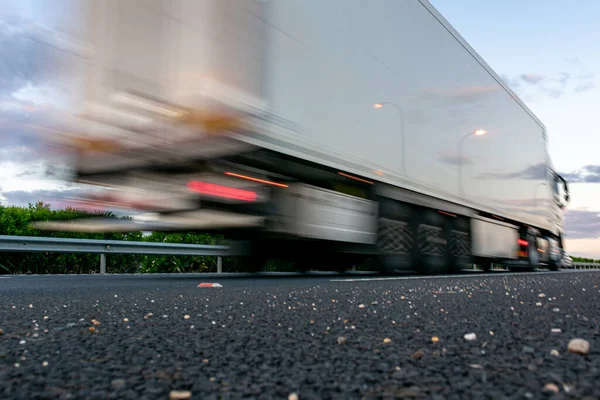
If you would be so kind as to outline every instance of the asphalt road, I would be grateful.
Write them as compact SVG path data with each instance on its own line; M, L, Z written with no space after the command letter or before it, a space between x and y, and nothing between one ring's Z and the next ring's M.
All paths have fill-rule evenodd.
M172 390L190 391L193 399L244 398L277 399L297 398L301 399L406 398L460 399L465 398L600 398L600 273L593 271L565 273L513 274L472 274L439 278L350 276L235 278L197 276L17 276L0 278L0 399L168 399ZM582 338L592 344L588 355L568 354L567 345L573 338ZM222 283L222 288L197 287L205 281ZM465 334L475 333L476 340L465 340Z

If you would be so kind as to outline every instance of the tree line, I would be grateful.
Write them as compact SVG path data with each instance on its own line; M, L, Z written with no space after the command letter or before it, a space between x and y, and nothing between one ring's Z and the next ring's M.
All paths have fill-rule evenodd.
M145 235L140 232L116 233L84 233L39 231L31 227L30 223L38 221L69 220L88 217L95 217L129 219L131 217L119 217L110 212L87 212L74 209L53 210L49 203L37 202L26 207L6 206L0 205L0 235L56 237L66 238L136 241L215 245L223 238L214 235L193 233L167 233L155 232ZM34 253L0 252L0 274L64 274L95 273L99 272L99 256L95 254ZM205 272L216 271L217 263L216 257L198 256L175 256L111 254L106 259L108 273L160 273L183 272ZM223 257L223 271L237 272L239 262L233 257Z

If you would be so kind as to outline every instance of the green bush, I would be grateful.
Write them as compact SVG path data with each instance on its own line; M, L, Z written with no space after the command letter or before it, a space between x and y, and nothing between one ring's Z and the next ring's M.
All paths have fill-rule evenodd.
M10 207L0 206L0 235L58 237L88 239L121 240L142 240L141 232L92 234L86 233L56 232L39 231L31 227L30 223L39 221L68 220L85 217L118 218L111 213L89 213L73 209L57 210L52 210L49 204L42 202L38 202L27 207ZM34 253L25 253L4 252L0 254L0 273L28 273L39 274L90 273L99 271L99 256L92 254ZM138 272L140 261L140 256L134 255L112 255L108 258L107 267L113 269L117 272Z
M0 235L53 237L87 239L162 242L169 243L216 244L219 237L203 234L177 234L155 233L145 236L140 232L120 233L83 233L39 231L31 227L31 223L39 221L66 220L89 217L120 218L109 212L91 213L73 209L53 210L48 203L38 202L27 207L0 206ZM0 273L21 274L25 273L40 274L64 274L97 273L99 269L99 256L94 254L29 253L1 252L0 257ZM107 258L107 272L114 273L190 272L199 272L216 271L217 257L191 256L166 256L110 254ZM225 270L235 270L237 262L228 259L223 262Z

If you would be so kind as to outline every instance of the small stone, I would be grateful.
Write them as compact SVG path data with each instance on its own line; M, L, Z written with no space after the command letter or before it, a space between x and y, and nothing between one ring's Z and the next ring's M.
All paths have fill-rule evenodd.
M435 343L439 342L439 338L437 336L433 336L431 339L433 343Z
M98 320L94 319L92 319L91 322L93 325L100 325L100 322Z
M541 298L545 298L547 296L543 293L541 293L537 295L539 296L537 297Z
M1 328L0 331L0 336L4 334L4 332Z
M551 331L553 333L560 333L563 331L559 328L552 328Z
M203 359L203 361L201 361L205 364L208 364L209 362L209 360L207 359Z
M553 356L557 357L561 354L555 349L554 349L552 350L551 350L550 354Z
M123 321L124 322L129 322L129 319L128 318L124 318Z
M45 361L42 363L43 367L46 367L50 364L46 361Z
M536 302L536 306L538 306L538 307L542 305L542 303L540 302Z
M184 315L184 319L187 320L189 320L191 317L188 315Z
M418 350L414 352L411 357L414 359L418 360L422 358L425 354L424 351L420 350Z
M557 312L556 313L560 312L560 309L558 308L553 308L553 312Z
M583 339L574 339L569 342L568 347L568 351L571 353L585 355L589 353L590 346L589 342Z
M191 398L192 394L190 391L171 391L169 395L169 399L172 400L187 400Z
M24 340L22 340L18 343L21 345L25 345L26 343L26 341Z
M528 346L523 346L522 350L524 353L528 353L530 354L535 352L535 351L532 347Z
M373 301L371 304L375 306L379 304L377 301Z
M299 400L299 398L298 394L294 393L292 393L288 396L288 400Z
M393 341L389 338L384 338L383 342L387 344L392 342Z
M33 304L29 304L29 308L33 308Z
M489 335L492 336L494 336L494 332L493 331L489 331Z
M366 306L364 304L360 304L358 307L361 309L364 309Z
M548 393L559 393L559 389L557 385L553 383L547 383L543 388L543 392Z
M337 339L337 343L340 345L345 345L347 343L347 339L344 337L338 337Z
M475 333L469 333L464 335L464 339L468 341L473 341L477 339L477 337Z
M311 325L315 323L315 321L314 320L310 320L310 323Z
M44 320L48 320L50 318L48 316L44 316L43 318Z
M483 369L483 366L479 364L470 364L469 366L474 369Z
M116 379L111 382L111 386L116 389L118 389L123 388L126 384L126 383L124 379Z
M95 332L95 328L93 327L89 327L89 332L94 333Z

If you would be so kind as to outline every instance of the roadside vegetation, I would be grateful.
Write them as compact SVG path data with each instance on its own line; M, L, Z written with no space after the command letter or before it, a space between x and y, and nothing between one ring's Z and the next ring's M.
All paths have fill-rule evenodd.
M104 233L100 234L88 233L51 232L34 230L29 224L36 221L67 220L86 217L120 218L111 213L90 213L73 209L53 210L49 203L39 202L26 207L0 206L0 235L53 237L68 238L112 240L200 244L217 244L221 237L203 234L178 234L152 233L144 236L141 232L121 233ZM99 256L94 254L34 253L0 252L0 274L66 274L99 273ZM165 256L110 254L107 258L107 273L160 273L183 272L202 272L217 271L217 257L191 256ZM223 261L223 270L235 272L239 264L236 259L225 257Z

